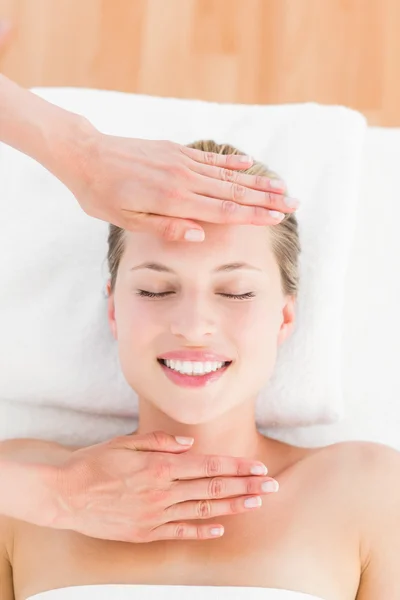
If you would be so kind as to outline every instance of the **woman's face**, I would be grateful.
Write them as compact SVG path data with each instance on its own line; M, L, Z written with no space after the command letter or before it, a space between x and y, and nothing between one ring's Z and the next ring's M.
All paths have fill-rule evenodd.
M119 267L114 294L109 297L108 317L113 335L118 341L119 356L122 370L127 381L143 401L149 402L177 422L188 424L204 423L222 415L245 401L254 401L261 389L269 379L275 366L277 347L291 332L294 320L294 299L282 295L279 269L270 247L268 227L205 224L206 239L203 243L167 242L153 234L126 232L125 249Z

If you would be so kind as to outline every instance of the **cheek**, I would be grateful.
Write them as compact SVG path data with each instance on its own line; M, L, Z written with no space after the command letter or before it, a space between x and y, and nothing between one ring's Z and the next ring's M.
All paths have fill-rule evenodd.
M149 342L156 336L158 320L154 318L154 313L143 303L130 299L121 301L116 305L115 316L118 334L118 343L122 350L128 350L133 355L141 354L147 346Z
M276 306L268 305L264 303L255 303L239 314L239 310L235 319L230 319L230 330L236 346L240 363L240 370L244 377L243 381L247 391L258 393L270 378L275 368L278 344L279 318L279 311Z
M259 350L267 346L274 337L274 331L276 328L274 312L271 307L265 305L265 302L255 302L249 303L245 306L237 306L235 311L228 315L225 323L226 331L231 332L231 336L234 336L239 348L244 351L248 349L252 351Z

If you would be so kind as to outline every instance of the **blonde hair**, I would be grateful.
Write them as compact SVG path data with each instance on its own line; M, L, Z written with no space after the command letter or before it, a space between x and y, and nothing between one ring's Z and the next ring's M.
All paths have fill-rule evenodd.
M297 297L299 284L299 276L298 261L301 250L298 231L298 223L294 212L290 214L285 213L283 220L278 224L269 226L270 230L271 247L280 270L282 289L283 294ZM119 264L124 250L124 230L110 223L108 241L108 252L107 257L110 276L110 293L114 292ZM188 145L189 148L194 148L206 152L216 153L225 155L230 154L245 154L236 148L228 144L218 144L211 140L201 140ZM242 170L243 173L281 179L278 175L262 163L254 161L252 166L248 169Z

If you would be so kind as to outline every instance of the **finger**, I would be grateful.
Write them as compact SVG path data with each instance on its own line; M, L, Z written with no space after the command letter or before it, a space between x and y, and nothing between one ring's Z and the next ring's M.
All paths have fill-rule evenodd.
M237 514L246 512L262 506L262 500L260 496L249 495L249 496L215 500L206 500L182 502L171 506L164 510L164 518L169 521L204 519L215 518L221 516Z
M278 223L285 217L284 213L276 211L271 211L266 208L258 206L245 206L229 200L218 200L197 194L189 194L186 202L180 203L180 218L187 219L191 219L195 218L201 221L224 224L243 224L266 225L273 225ZM164 208L166 215L169 211L176 210L171 203L169 208L167 201Z
M279 484L272 477L226 477L219 476L202 480L196 479L185 481L174 481L169 490L169 495L171 506L181 502L197 500L211 500L236 497L247 495L255 495L269 493L279 490ZM263 485L268 482L272 489L264 489ZM173 520L185 518L185 515L180 515ZM195 518L192 514L191 518Z
M192 163L190 168L197 173L204 176L209 179L215 179L227 182L234 182L246 187L262 191L269 191L278 194L284 194L286 191L286 185L282 180L261 175L252 175L219 167L215 167L200 163Z
M298 200L289 197L275 191L257 191L239 183L236 179L238 174L233 171L226 171L233 174L230 177L233 181L223 181L203 176L200 176L193 180L193 191L198 194L205 195L214 198L233 201L243 205L260 206L284 212L292 212L298 208L300 204Z
M200 242L204 240L205 236L204 231L197 222L176 217L133 212L131 213L123 208L126 218L126 222L123 227L128 230L133 231L145 231L155 233L168 241L185 241Z
M224 155L219 153L207 152L185 146L180 146L181 152L196 162L215 167L224 167L230 169L248 169L253 163L253 158L245 155L237 154Z
M205 525L198 525L186 523L169 523L158 527L151 532L145 541L170 540L183 540L190 539L195 540L210 539L223 536L224 528L221 524Z
M251 474L256 475L266 475L268 471L267 467L261 462L248 459L228 456L206 455L186 455L183 461L182 456L176 457L171 455L169 463L169 472L171 480L189 480L220 476L247 476ZM256 472L252 471L255 467L258 471Z
M117 445L132 450L150 452L181 452L186 451L192 447L194 440L193 438L174 436L161 430L157 430L146 434L138 434L134 432L128 435L116 438Z

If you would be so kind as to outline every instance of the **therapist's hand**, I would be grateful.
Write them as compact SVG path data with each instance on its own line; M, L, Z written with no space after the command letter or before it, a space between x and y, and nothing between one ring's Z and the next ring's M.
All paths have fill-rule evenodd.
M266 481L276 481L264 475L252 475L251 467L264 467L261 462L245 458L208 455L198 455L188 452L192 445L181 445L173 436L161 431L142 435L134 434L115 438L106 442L72 451L57 467L56 483L51 508L42 507L42 515L56 515L51 522L46 521L45 525L53 528L74 530L90 537L110 540L141 543L167 539L210 539L223 535L223 528L216 520L219 516L240 514L260 506L245 507L245 500L270 493L262 490L261 485ZM192 523L198 519L213 520L207 524Z
M170 241L202 241L203 230L199 221L218 223L272 225L279 223L284 214L295 211L285 203L284 185L262 176L251 176L237 171L251 167L252 160L240 155L223 155L204 152L168 141L157 141L111 136L94 130L79 168L68 174L64 182L74 194L85 213L91 216L114 224L126 230L155 232ZM271 213L270 209L279 213Z

